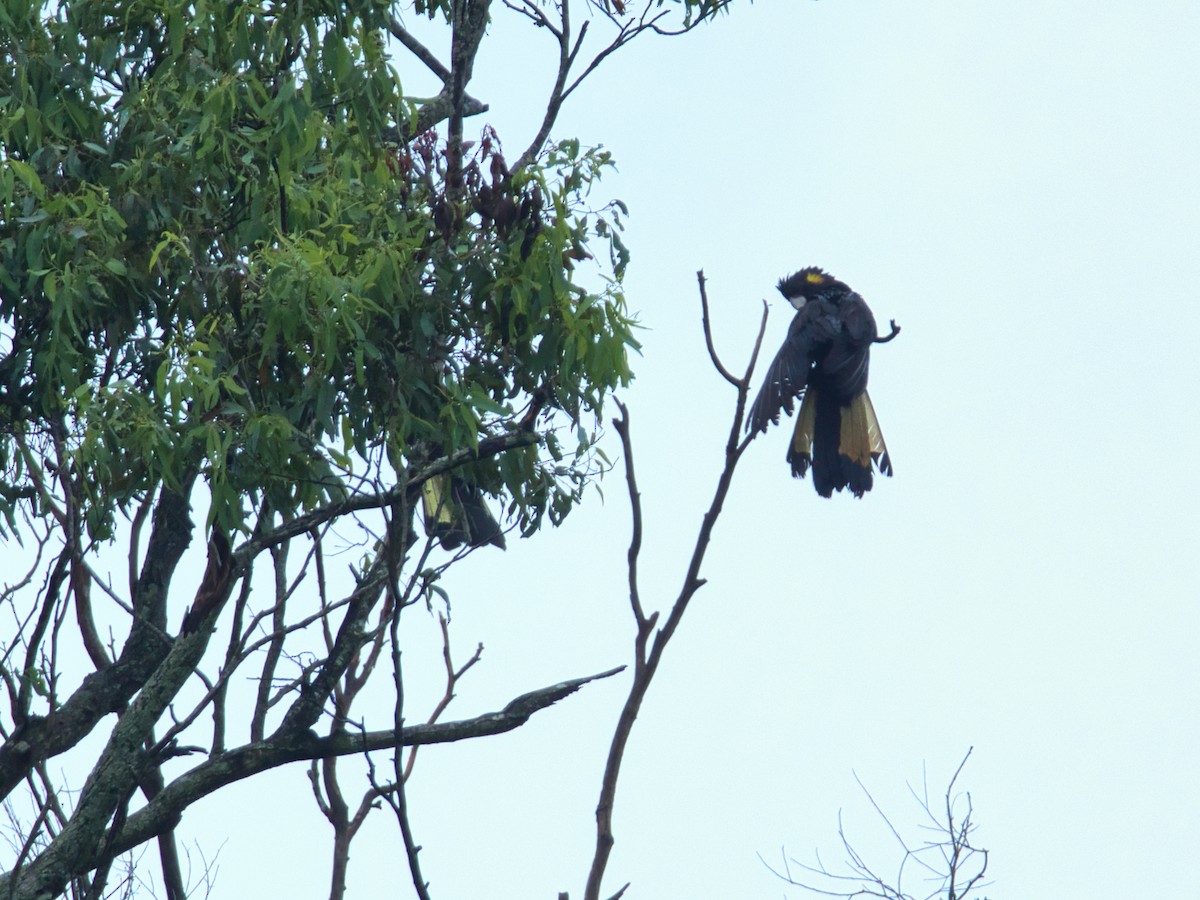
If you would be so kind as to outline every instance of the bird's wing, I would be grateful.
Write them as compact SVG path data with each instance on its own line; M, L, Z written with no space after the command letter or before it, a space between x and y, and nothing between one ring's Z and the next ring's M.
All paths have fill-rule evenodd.
M833 391L843 405L866 389L868 381L870 347L877 334L875 321L869 307L858 294L852 293L838 302L838 334L830 345L829 350L817 363L815 377L822 387Z
M472 548L491 544L505 550L506 544L503 532L499 524L488 508L478 487L469 485L460 479L454 479L453 484L453 494L460 507L467 535L467 541Z
M842 323L842 327L847 338L853 344L869 344L878 337L876 322L870 309L862 297L857 292L852 292L839 302L839 312Z
M752 406L745 425L746 431L753 434L766 431L769 423L778 423L780 411L792 412L794 400L803 394L814 361L825 353L831 340L840 328L836 308L830 303L814 300L808 302L797 312L790 325L788 335L767 371L765 380Z

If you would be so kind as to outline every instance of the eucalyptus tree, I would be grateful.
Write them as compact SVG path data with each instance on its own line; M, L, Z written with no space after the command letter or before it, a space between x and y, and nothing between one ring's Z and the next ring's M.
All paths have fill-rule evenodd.
M533 689L491 717L405 725L396 620L408 605L438 600L440 573L480 545L503 543L500 527L528 537L568 515L602 467L592 436L607 395L630 380L634 329L621 284L629 254L620 239L622 205L589 206L586 194L611 163L607 153L554 133L559 109L584 78L640 34L683 34L722 11L728 0L559 2L470 0L245 2L223 0L8 0L0 6L0 518L5 548L0 784L10 812L10 848L0 886L4 897L101 896L124 872L132 850L154 844L167 897L187 894L176 842L191 803L286 762L310 764L317 801L335 829L332 895L343 893L349 842L369 809L386 802L398 815L418 893L426 891L404 812L405 748L510 730L590 679ZM544 47L558 62L536 134L500 136L488 123L487 85L471 81L476 57L494 16L526 20L530 53ZM335 770L338 756L375 750L392 764L352 810ZM395 707L383 722L351 718L353 700L377 672L392 679ZM324 544L339 524L365 535L346 579L334 578ZM405 90L417 73L442 85L432 97ZM448 693L469 663L448 670Z

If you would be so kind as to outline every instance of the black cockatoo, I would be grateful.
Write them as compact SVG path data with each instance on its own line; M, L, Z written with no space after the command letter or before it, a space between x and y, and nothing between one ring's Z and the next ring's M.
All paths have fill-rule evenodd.
M454 550L464 543L473 548L490 544L505 550L506 543L502 529L489 510L478 487L469 484L463 479L446 472L427 479L421 486L425 529L428 536L438 539L445 549Z
M859 498L873 487L873 465L888 477L894 472L867 389L870 346L892 339L899 331L893 321L891 334L880 339L872 313L861 296L845 284L817 267L808 267L780 281L777 288L797 310L784 343L768 369L766 379L747 417L746 430L754 434L766 430L769 423L778 423L781 410L791 414L795 398L803 397L786 458L795 477L803 478L811 467L815 491L825 498L847 487Z

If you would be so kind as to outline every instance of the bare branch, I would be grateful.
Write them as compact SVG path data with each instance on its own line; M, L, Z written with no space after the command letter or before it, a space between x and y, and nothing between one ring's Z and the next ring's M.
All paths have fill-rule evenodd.
M521 0L519 5L511 0L503 0L504 5L515 12L528 18L537 26L546 28L557 38L561 40L563 33L562 29L556 26L539 5L531 0Z
M381 796L385 796L395 815L400 829L411 876L419 900L431 900L428 883L422 873L419 859L420 847L415 841L408 811L408 804L405 783L406 779L401 772L401 754L398 747L392 756L395 779L393 790L386 792L380 791ZM393 713L394 726L397 733L403 733L403 708L405 699L400 644L398 632L400 615L403 608L396 597L391 613L389 627L395 694ZM372 768L372 785L378 788L374 781Z
M180 812L192 803L220 787L287 763L411 746L447 743L503 733L521 726L534 714L569 696L588 683L610 677L623 671L625 667L618 667L593 675L572 679L528 692L510 701L502 710L459 721L403 727L398 740L396 730L355 733L349 732L320 737L306 731L292 738L276 737L230 750L215 759L207 760L170 783L155 800L131 816L118 842L121 850L129 849L157 833L157 826Z
M456 669L453 664L447 618L439 612L438 618L443 641L443 659L446 673L445 692L427 719L425 724L430 725L436 722L455 697L455 693L459 680L481 659L484 647L482 643L478 644L474 653L466 663ZM412 773L418 748L414 746L410 751L407 762L400 780L406 782Z
M572 39L571 12L570 0L558 0L559 22L555 23L540 5L532 0L503 0L506 7L528 18L536 25L553 35L558 45L559 63L555 81L546 104L546 112L536 135L511 169L514 173L530 164L548 139L563 103L607 58L643 33L655 33L662 36L676 36L688 33L711 19L732 0L719 0L703 8L699 15L674 30L661 25L670 12L659 3L647 2L639 16L621 20L605 7L601 12L617 30L615 36L594 56L577 76L571 79L570 75L579 57L590 22L584 21L576 38Z
M664 11L659 13L651 19L636 26L625 24L621 26L616 37L590 61L584 71L580 73L562 93L560 102L566 99L609 56L631 41L640 34L652 28L655 22L668 14ZM575 55L579 49L578 44L575 49Z
M712 20L729 6L734 0L712 0L703 6L698 16L686 22L677 29L668 29L659 27L655 23L649 26L655 33L665 37L673 37L683 35Z
M475 448L465 447L430 463L409 476L404 483L385 490L356 494L291 520L248 540L238 547L234 555L239 566L268 548L333 520L352 513L390 507L405 493L414 498L421 485L430 478L472 462L493 457L509 450L531 446L542 442L542 436L532 431L516 431L480 440Z
M744 419L746 402L749 395L749 386L761 349L769 316L769 307L763 300L763 312L755 342L744 378L746 390L739 392L736 419L740 429L740 424ZM746 436L740 444L740 450L744 451L755 435L751 434Z
M621 413L620 418L612 420L614 427L622 441L626 480L630 501L632 517L631 539L627 557L630 600L639 635L652 629L658 615L656 611L649 620L644 613L640 598L638 582L638 560L641 548L643 523L640 492L635 478L631 436L629 430L629 416L627 407L618 400L616 403ZM637 652L634 659L639 663L644 660L645 652Z
M270 690L277 666L283 653L285 626L286 568L290 540L269 548L273 563L275 600L272 606L271 636L263 662L258 684L256 701L251 719L251 740L261 740L265 732L265 722L269 704Z
M662 627L652 632L658 617L657 612L648 617L643 613L637 591L636 563L640 546L640 500L633 476L632 451L627 408L618 404L623 416L613 422L622 439L634 521L634 533L629 554L631 602L637 626L634 648L634 678L614 731L602 780L597 811L597 841L584 892L584 900L599 900L602 879L613 844L612 815L621 763L632 728L666 647L674 634L693 596L706 582L700 575L703 561L739 461L749 442L738 440L753 368L765 327L766 311L746 375L741 379L731 379L737 390L736 409L725 446L725 461L708 510L703 517L683 583ZM700 279L702 303L707 306L702 273ZM713 360L722 374L726 374L713 354Z
M905 891L905 868L912 861L926 873L924 880L936 885L932 892L920 894L921 900L943 897L947 900L967 900L971 892L982 885L987 866L988 850L973 846L969 837L974 827L971 818L973 811L968 794L966 814L956 822L954 786L972 750L968 751L951 779L945 793L945 817L940 819L929 804L927 783L923 797L910 787L910 791L933 824L931 829L939 835L939 840L927 840L919 847L910 846L855 774L855 778L877 814L884 822L903 850L895 880L890 882L878 875L856 850L844 832L839 814L838 834L846 857L846 872L835 872L826 867L817 853L815 866L782 855L782 865L778 869L763 861L768 870L789 884L818 895L844 898L879 897L889 900L917 900L917 896ZM815 877L817 881L801 880L792 874L790 864Z
M392 16L389 21L389 32L398 40L436 75L444 83L448 83L451 79L450 70L435 57L433 53L416 39L411 33L407 31L396 17Z
M0 797L6 796L23 777L31 765L69 749L85 736L104 715L124 707L166 657L170 648L163 638L161 622L165 620L166 591L178 562L189 543L192 529L186 496L192 486L190 477L185 483L183 493L164 491L156 507L153 527L135 595L136 619L122 653L113 666L87 676L73 694L47 716L26 721L0 746Z
M706 287L706 281L703 270L697 270L697 278L701 301L702 313L702 323L707 349L711 360L714 366L724 379L735 387L740 386L741 381L724 366L716 353L713 340ZM752 363L756 357L756 353L752 358Z
M559 50L559 60L555 81L550 94L542 122L536 135L519 157L509 171L515 173L526 167L535 159L548 138L559 113L572 60L570 25L570 0L561 0L560 10L561 20L561 27L555 27L540 7L528 1L524 0L525 7L533 9L536 13L535 21L539 21L555 36ZM516 8L506 0L506 5ZM525 13L533 18L532 13Z

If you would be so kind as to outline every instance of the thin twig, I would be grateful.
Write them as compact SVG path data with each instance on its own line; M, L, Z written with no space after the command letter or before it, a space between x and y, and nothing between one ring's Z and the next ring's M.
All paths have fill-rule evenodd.
M632 521L630 545L627 553L629 590L631 606L637 625L639 634L653 627L653 622L648 620L641 603L638 582L638 562L642 541L643 525L640 493L635 476L631 440L628 428L629 420L628 409L617 399L616 403L621 413L621 417L613 422L615 428L622 441L626 480L631 507ZM642 660L644 654L638 654L638 662ZM653 617L657 618L657 611Z
M559 56L558 67L555 79L541 124L536 135L511 168L511 173L516 173L530 164L536 157L547 140L559 113L564 97L565 86L573 56L570 49L570 0L562 0L561 9L561 27L555 27L541 9L525 0L528 6L533 6L545 27L554 35L559 47ZM515 8L505 0L507 6Z
M715 349L712 333L708 299L706 289L706 279L702 270L698 270L696 274L698 283L702 310L702 323L707 349L713 365L725 380L736 387L740 385L740 380L729 371L722 363Z
M243 567L252 558L270 547L327 522L351 513L388 507L396 503L402 493L414 498L426 480L474 461L495 457L508 450L522 448L541 443L543 437L536 432L514 431L483 439L474 447L464 447L430 463L408 476L405 482L384 490L351 495L345 499L327 505L283 523L275 528L253 536L239 546L235 552L235 569Z
M408 807L404 781L401 771L401 748L396 746L393 759L396 777L394 789L387 797L397 818L414 887L420 900L431 900L427 882L422 873L419 860L420 846L416 844L408 814ZM403 710L404 694L398 626L402 606L395 602L389 626L394 682L396 693L394 709L394 728L398 735L403 733Z
M456 696L455 692L458 682L470 668L480 661L484 647L480 642L473 655L467 662L457 669L453 665L447 619L440 611L438 616L443 642L443 658L446 674L446 684L444 693L426 721L427 726L434 724ZM412 746L401 779L406 782L412 773L418 746Z
M598 837L584 892L584 900L599 900L601 883L615 839L612 830L612 816L621 763L635 720L658 665L693 596L705 583L699 572L739 461L748 444L738 440L753 368L765 329L765 313L746 374L743 378L731 380L737 390L736 408L725 448L725 461L709 509L704 515L682 586L663 626L650 637L659 613L645 616L637 589L636 564L641 541L641 508L632 465L633 450L627 408L618 404L622 415L612 422L622 441L634 523L634 534L629 551L631 604L637 625L634 650L634 677L614 731L604 771L596 813ZM702 303L704 294L701 275Z
M937 887L930 893L921 895L927 900L942 896L946 900L966 900L972 890L981 885L986 873L988 850L971 845L970 835L974 828L971 818L973 811L968 793L966 814L956 823L954 785L972 751L968 751L951 779L944 795L945 820L939 819L929 803L927 779L924 783L924 796L919 795L910 783L909 791L932 822L932 829L942 836L940 840L926 841L919 847L911 849L856 774L856 780L872 805L904 850L894 882L889 883L876 873L853 846L844 831L840 812L838 818L838 832L846 857L846 873L830 871L816 853L816 866L783 856L783 863L779 870L763 860L767 869L788 883L815 894L845 898L882 897L891 900L915 900L914 896L904 890L905 870L910 861L920 866L930 874ZM789 862L803 870L831 882L830 889L793 877ZM941 866L935 865L924 858L931 854L941 854ZM854 885L853 889L833 889L840 884ZM969 867L973 873L970 878L965 878ZM971 862L981 856L982 862Z

